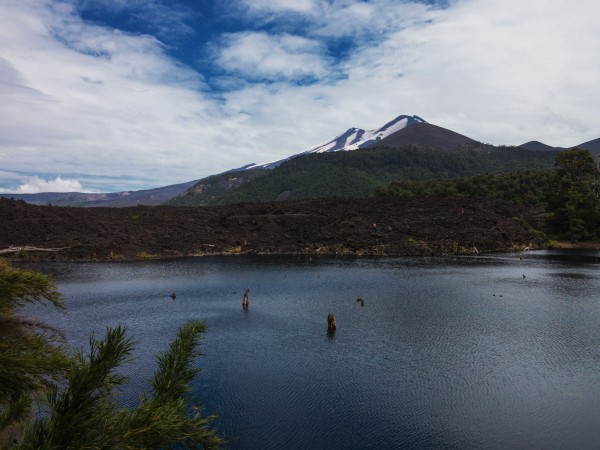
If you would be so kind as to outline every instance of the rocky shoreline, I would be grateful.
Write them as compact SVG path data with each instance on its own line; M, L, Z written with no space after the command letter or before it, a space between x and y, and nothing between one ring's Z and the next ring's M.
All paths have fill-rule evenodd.
M459 198L377 198L355 199L328 198L286 202L247 204L207 207L142 206L125 208L79 208L31 205L11 199L0 199L0 257L15 259L75 261L108 261L156 259L192 256L249 254L268 255L381 256L436 256L516 251L525 248L544 248L549 245L543 234L534 230L539 226L537 213L500 202Z

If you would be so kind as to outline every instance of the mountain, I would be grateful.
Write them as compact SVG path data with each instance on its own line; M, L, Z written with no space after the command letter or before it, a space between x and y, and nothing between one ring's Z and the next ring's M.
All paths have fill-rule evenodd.
M249 173L260 171L252 178L241 184L236 172L229 172L210 179L204 179L184 194L171 200L171 205L186 206L248 202L266 202L323 197L358 197L367 195L374 190L397 180L428 180L487 174L503 173L532 169L549 169L554 165L555 152L535 152L517 147L497 147L481 144L469 144L452 149L443 149L422 145L408 145L401 147L392 147L377 145L355 151L341 151L299 155L284 162L272 169L258 169L245 171ZM234 187L219 192L219 196L206 196L205 192L213 192L228 184Z
M421 144L444 149L454 148L459 145L476 144L477 141L444 128L430 124L418 116L401 115L379 128L368 131L358 128L351 128L329 141L310 148L301 154L320 153L361 149L376 145L382 145L396 147L413 144Z
M377 129L371 130L366 130L359 128L350 128L344 132L325 142L309 148L302 152L277 161L261 165L251 164L244 167L246 169L253 169L258 167L268 169L272 169L284 162L301 155L317 153L325 153L341 151L356 150L360 148L364 148L381 143L385 139L416 124L428 124L425 120L415 115L411 116L401 115Z
M135 191L126 191L114 193L80 193L76 192L60 193L10 194L0 194L1 197L19 199L31 204L44 205L51 204L57 206L113 207L135 206L139 204L150 205L156 205L165 203L170 199L183 193L196 184L197 180L189 182L151 189Z
M155 189L104 194L67 193L11 194L2 195L31 203L67 206L130 206L139 204L152 205L163 203L178 205L202 205L252 201L265 201L334 196L350 197L363 195L389 182L399 180L421 180L509 172L519 170L551 168L556 152L563 149L532 141L517 147L496 147L480 143L466 136L429 123L419 116L400 115L377 129L371 130L351 128L330 140L283 159L262 165L252 164L194 181ZM600 138L578 145L600 154Z
M375 130L351 128L330 140L284 159L261 165L249 165L242 168L202 179L184 194L171 200L170 205L197 205L226 203L238 201L257 201L280 200L329 195L348 196L362 195L386 182L405 177L414 178L445 175L458 176L472 172L454 168L446 172L419 166L417 174L411 172L415 165L421 165L423 161L403 161L408 167L397 167L395 160L397 151L382 156L381 152L367 155L362 153L372 148L405 148L401 151L415 151L418 159L424 157L421 150L448 151L458 148L466 149L483 145L472 139L444 128L430 124L419 116L400 115ZM307 162L305 158L321 156L320 161L311 160ZM240 172L252 173L251 177ZM316 179L317 172L322 179ZM406 150L411 146L418 148ZM387 164L387 168L378 167ZM284 170L275 170L283 166ZM490 166L490 172L496 170ZM327 157L334 154L341 156Z
M600 153L600 138L585 142L576 146L577 147L581 148L586 149L593 153Z

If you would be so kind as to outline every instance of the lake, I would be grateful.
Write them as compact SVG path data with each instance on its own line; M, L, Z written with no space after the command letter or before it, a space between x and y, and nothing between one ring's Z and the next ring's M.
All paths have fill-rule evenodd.
M600 448L600 251L541 251L520 254L457 258L330 259L278 257L220 257L127 263L54 263L27 266L53 275L65 297L66 315L36 306L34 314L63 328L72 347L86 346L90 332L102 337L106 326L125 325L138 344L135 365L124 368L131 381L121 398L124 403L135 402L155 367L154 355L165 348L180 326L189 319L201 319L208 325L198 363L203 369L195 381L193 395L208 413L218 412L217 426L231 441L232 449L323 449L327 448L420 449L510 448L577 449ZM334 335L327 334L327 313L335 314L338 328ZM243 290L250 287L250 307L244 312L241 303ZM364 307L355 301L358 295L364 299Z

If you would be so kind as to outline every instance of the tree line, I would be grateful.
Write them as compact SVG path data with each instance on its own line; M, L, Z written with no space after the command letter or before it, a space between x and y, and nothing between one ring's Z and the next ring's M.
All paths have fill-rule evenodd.
M575 148L561 152L556 155L553 169L543 170L530 170L505 174L491 174L468 177L422 181L396 181L375 191L370 195L379 196L418 196L463 197L497 199L524 206L544 208L548 214L546 222L549 232L560 238L564 238L574 241L600 239L600 172L593 155L587 150Z

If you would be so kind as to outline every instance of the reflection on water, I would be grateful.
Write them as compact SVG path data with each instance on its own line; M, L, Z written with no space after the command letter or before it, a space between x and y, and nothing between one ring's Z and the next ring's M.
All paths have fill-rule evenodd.
M210 412L219 411L218 427L233 440L231 448L596 448L600 446L600 307L599 252L550 252L507 255L449 259L316 259L239 257L105 264L50 264L34 266L55 276L66 299L67 315L37 307L35 314L60 325L75 348L86 344L89 333L103 334L105 327L124 323L139 342L136 366L127 368L134 387L123 394L123 402L136 400L155 366L153 355L164 349L181 324L190 319L203 319L209 326L202 347L205 354L198 363L203 367L192 392ZM328 334L327 314L335 314L337 330ZM246 311L240 303L247 286L252 294ZM355 299L364 298L364 308Z

